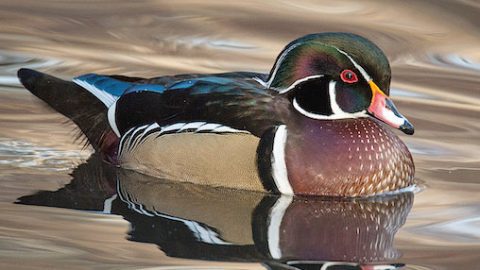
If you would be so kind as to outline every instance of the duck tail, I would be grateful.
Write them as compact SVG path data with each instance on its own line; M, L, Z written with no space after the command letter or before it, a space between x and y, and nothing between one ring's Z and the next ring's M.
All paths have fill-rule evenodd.
M118 137L110 126L108 119L108 108L107 104L87 89L74 82L66 81L34 70L22 68L18 72L18 77L26 89L45 102L51 107L57 111L70 119L77 125L88 141L96 151L105 153L115 148L114 144L118 143Z

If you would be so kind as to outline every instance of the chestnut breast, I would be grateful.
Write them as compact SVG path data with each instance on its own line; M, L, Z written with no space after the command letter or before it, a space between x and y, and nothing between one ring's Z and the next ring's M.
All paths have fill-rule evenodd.
M285 157L289 181L295 194L337 196L361 196L370 195L392 191L409 186L413 184L414 168L412 157L405 144L387 127L383 123L371 118L364 118L333 120L317 120L305 118L301 118L293 125L287 126L288 133L285 149Z

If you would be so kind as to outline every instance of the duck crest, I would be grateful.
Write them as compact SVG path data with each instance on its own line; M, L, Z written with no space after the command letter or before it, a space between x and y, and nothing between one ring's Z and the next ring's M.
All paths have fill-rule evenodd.
M378 79L377 84L389 95L390 73L390 66L387 59L379 47L368 40L360 36L349 33L332 33L311 34L297 39L289 43L282 51L277 58L266 83L270 87L284 89L299 80L320 74L332 74L337 71L339 65L353 60L357 62L368 71L371 76Z
M340 57L340 52L333 47L325 45L321 43L306 43L301 42L290 45L292 46L286 48L279 57L273 69L272 69L268 83L269 87L276 89L284 89L290 87L297 81L306 79L315 78L319 75L323 76L330 71L338 72L339 63L342 59Z

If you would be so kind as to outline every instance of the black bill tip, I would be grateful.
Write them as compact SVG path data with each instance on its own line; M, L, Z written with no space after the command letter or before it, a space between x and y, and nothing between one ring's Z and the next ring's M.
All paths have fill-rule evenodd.
M414 133L414 127L409 121L405 120L404 121L404 122L399 128L401 131L408 135L413 135Z

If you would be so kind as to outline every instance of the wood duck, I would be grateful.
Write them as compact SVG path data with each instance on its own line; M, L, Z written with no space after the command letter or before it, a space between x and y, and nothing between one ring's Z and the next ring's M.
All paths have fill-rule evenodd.
M413 134L414 128L406 118L400 114L389 97L391 73L387 58L377 46L363 37L348 33L318 33L298 38L287 45L279 55L269 74L238 72L205 75L191 74L158 77L148 79L115 75L86 74L75 78L69 82L29 69L19 69L18 75L23 85L35 95L75 122L96 151L102 153L106 160L122 167L165 179L215 186L288 194L335 196L366 196L390 192L413 185L414 165L409 149L385 124L399 129L407 134Z

